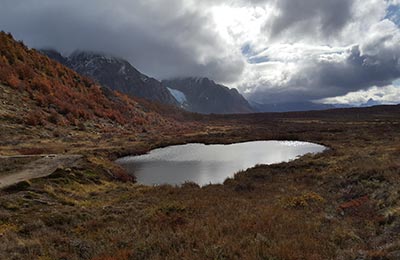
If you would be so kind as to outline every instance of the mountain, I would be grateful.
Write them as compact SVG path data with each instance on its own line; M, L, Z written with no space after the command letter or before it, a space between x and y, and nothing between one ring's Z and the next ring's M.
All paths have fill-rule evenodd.
M327 104L321 104L310 102L297 102L285 103L263 104L255 102L251 102L251 104L257 111L258 112L282 112L301 111L322 110L331 109L335 108L335 106Z
M0 32L0 115L2 126L7 124L25 126L41 126L46 129L53 129L57 127L77 127L87 124L102 129L108 129L113 131L126 129L132 132L140 132L145 128L154 130L179 127L175 120L164 116L137 100L128 96L99 85L90 79L85 77L55 61L43 55L34 49L30 49L21 42L16 42L10 34ZM58 54L52 53L57 57L63 59Z
M162 83L180 103L182 107L189 111L207 114L213 113L218 114L251 113L255 111L254 110L243 96L235 89L229 89L228 87L218 84L207 78L184 78L182 79L164 80Z
M49 57L49 58L54 60L64 65L68 66L68 64L69 62L67 57L65 57L60 53L55 50L49 49L47 50L40 50L41 53Z
M98 53L94 52L76 51L66 58L56 51L52 50L41 50L42 53L55 60L67 66L82 75L87 76L95 80L100 84L114 90L133 96L159 102L164 104L177 105L178 103L168 90L162 86L160 82L141 73L136 69L126 60Z
M368 101L360 105L360 107L367 107L376 106L381 104L380 102L373 100L375 99L370 98Z
M207 114L214 113L221 114L244 113L249 113L254 112L252 108L249 104L239 93L236 89L230 89L206 78L191 78L163 81L162 83L141 73L131 65L128 61L118 58L94 52L82 51L76 51L68 57L65 57L55 50L41 50L42 53L74 70L80 74L92 78L102 85L129 95L165 104L178 106L188 111Z

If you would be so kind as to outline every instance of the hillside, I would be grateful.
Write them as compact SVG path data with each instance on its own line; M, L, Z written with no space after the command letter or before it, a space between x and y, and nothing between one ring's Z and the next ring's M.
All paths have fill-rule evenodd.
M176 99L180 100L181 106L189 111L207 114L224 114L251 113L255 111L239 92L235 89L229 89L228 87L218 84L207 78L185 78L183 79L165 80L161 83L168 88L174 94Z
M143 74L136 69L126 60L95 52L81 51L76 51L66 58L56 51L52 50L41 50L42 53L53 59L74 70L80 74L92 78L100 84L114 90L116 90L122 93L160 103L172 105L177 105L177 101L175 99L166 88L162 86L160 82Z
M0 78L2 98L1 111L3 120L34 126L54 125L59 126L81 126L85 124L93 124L99 127L124 128L132 131L140 131L147 127L155 129L168 126L176 127L174 120L165 118L143 105L140 100L135 100L123 94L108 89L97 84L90 79L86 78L32 49L27 48L23 43L14 41L11 35L3 32L0 35Z

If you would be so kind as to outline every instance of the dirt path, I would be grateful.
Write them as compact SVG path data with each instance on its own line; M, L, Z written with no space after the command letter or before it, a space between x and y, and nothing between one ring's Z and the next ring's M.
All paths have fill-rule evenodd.
M26 164L22 168L14 172L10 172L3 176L0 175L0 189L17 183L23 181L47 176L54 172L57 168L62 167L71 167L83 156L79 155L46 155L42 156L33 156L38 158L38 159ZM21 158L21 156L10 156L6 158ZM2 156L3 159L7 157ZM29 157L28 155L23 157Z

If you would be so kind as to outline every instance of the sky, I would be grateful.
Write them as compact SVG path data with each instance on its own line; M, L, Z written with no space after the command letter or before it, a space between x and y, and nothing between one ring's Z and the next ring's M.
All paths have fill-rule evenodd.
M11 33L19 40L23 40L28 46L36 48L54 48L67 55L77 49L103 52L126 59L143 73L161 80L179 77L208 77L227 86L236 88L250 100L259 103L305 102L310 101L323 103L362 104L372 98L380 103L400 103L400 0L201 0L84 0L0 0L0 29Z

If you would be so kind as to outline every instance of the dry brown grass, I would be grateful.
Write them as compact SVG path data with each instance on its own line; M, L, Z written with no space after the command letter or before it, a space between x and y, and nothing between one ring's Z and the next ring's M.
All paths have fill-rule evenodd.
M179 137L166 134L159 138L150 134L139 139L130 135L112 135L106 141L83 132L69 143L56 138L60 150L66 149L90 155L80 168L62 169L47 178L32 181L30 185L11 192L2 191L0 198L0 258L9 259L257 259L398 259L400 244L398 233L400 226L399 194L400 176L400 119L397 112L367 110L368 114L351 118L351 111L342 117L334 113L264 115L244 117L210 118L207 130L189 132ZM330 146L330 150L318 155L304 157L293 162L267 166L257 166L225 181L224 185L210 185L201 188L191 182L178 187L167 186L151 187L113 180L110 170L115 166L107 159L130 153L140 153L152 148L170 144L197 141L209 143L221 142L225 143L261 139L292 139L316 142ZM31 145L25 142L24 147Z

